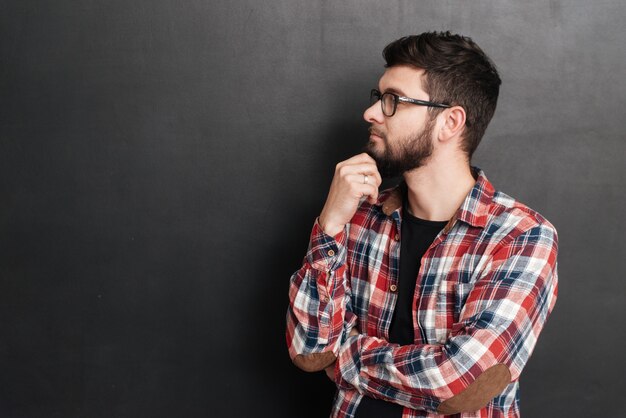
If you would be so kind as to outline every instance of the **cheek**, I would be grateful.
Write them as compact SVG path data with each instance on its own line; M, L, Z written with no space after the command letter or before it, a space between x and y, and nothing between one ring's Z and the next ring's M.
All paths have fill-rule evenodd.
M410 136L423 131L426 127L427 115L425 114L414 112L414 113L403 115L403 117L398 119L395 124L393 129L396 133L396 137L398 135Z
M405 136L409 133L414 129L416 125L414 120L412 121L405 117L406 118L399 118L395 120L389 120L386 126L386 131L389 142L394 142L394 139L401 138ZM392 118L390 119L395 119L395 116Z

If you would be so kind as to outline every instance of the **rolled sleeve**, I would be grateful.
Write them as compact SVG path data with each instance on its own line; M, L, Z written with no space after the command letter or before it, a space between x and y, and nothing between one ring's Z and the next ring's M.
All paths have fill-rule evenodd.
M346 228L333 237L324 232L316 219L311 232L309 246L301 268L291 276L289 296L290 303L287 315L287 343L292 360L299 356L331 352L336 353L344 335L346 316L346 308L349 298L349 290L345 280L346 264Z

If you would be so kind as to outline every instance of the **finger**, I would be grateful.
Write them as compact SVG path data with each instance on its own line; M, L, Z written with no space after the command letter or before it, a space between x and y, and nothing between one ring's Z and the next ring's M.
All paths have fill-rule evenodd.
M370 162L375 163L375 160L368 154L364 152L351 157L353 158L350 158L361 162Z
M369 174L368 175L372 176L373 174L376 185L379 186L382 184L382 178L379 171L378 172L377 166L372 174L367 173Z
M375 160L370 156L366 153L363 153L356 155L344 161L342 162L344 163L351 164L370 163L374 163L375 165Z
M369 176L379 184L382 182L380 174L375 164L371 164L361 164L345 165L338 168L338 174L341 176L347 176L353 174L365 174Z
M359 174L351 174L345 177L346 180L351 183L364 184L368 184L373 186L377 188L380 184L379 180L375 175L358 173Z
M370 203L375 202L378 197L378 188L374 185L370 184L358 183L354 183L353 190L359 195L355 196L361 198L367 196Z

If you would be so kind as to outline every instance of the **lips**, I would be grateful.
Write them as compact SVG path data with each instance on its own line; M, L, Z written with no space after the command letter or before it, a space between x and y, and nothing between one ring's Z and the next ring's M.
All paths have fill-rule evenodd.
M378 130L374 128L370 127L369 130L370 135L370 139L375 139L384 140L385 136L384 133L383 133Z

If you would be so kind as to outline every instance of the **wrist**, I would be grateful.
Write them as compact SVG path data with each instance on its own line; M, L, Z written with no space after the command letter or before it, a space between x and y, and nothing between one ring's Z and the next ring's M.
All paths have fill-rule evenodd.
M333 237L343 230L344 226L345 225L332 224L334 223L329 222L325 219L323 215L321 215L318 219L319 224L323 232L328 235Z

